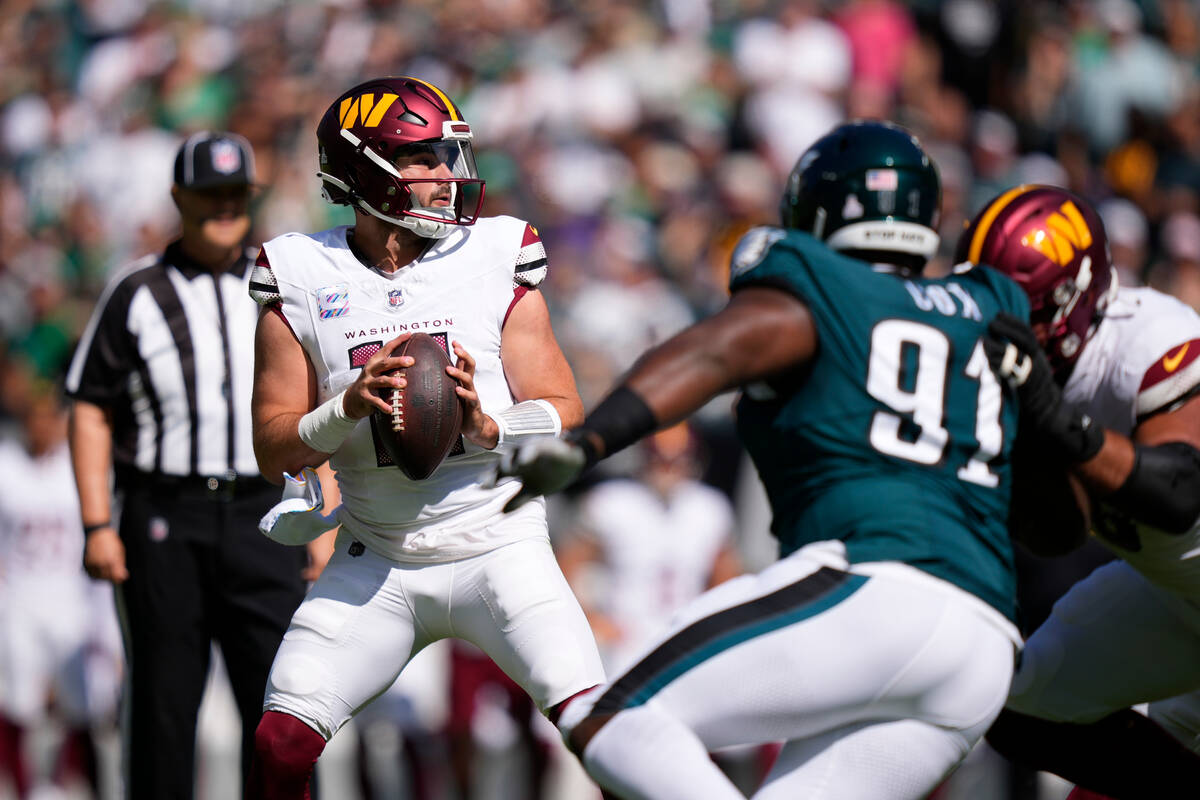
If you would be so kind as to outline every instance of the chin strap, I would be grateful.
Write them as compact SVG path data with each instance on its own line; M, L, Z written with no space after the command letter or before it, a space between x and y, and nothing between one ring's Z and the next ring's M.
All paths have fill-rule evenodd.
M355 204L362 211L383 221L409 230L422 238L439 239L449 236L459 225L452 221L447 222L410 216L394 217L382 214L360 198L356 197ZM443 209L427 209L421 208L422 213L441 213Z

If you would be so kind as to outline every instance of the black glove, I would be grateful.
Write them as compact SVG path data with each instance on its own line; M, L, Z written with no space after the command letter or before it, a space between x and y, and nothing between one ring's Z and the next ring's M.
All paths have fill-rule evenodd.
M561 439L549 436L536 438L521 443L513 450L503 455L484 485L493 487L501 478L516 477L523 482L519 492L507 502L503 510L506 514L515 510L536 497L560 491L574 482L588 465L588 458L584 448L572 441L568 435Z
M1068 462L1075 463L1089 460L1101 449L1104 439L1103 429L1094 425L1088 416L1063 402L1062 391L1054 380L1053 371L1032 330L1023 320L1001 312L990 323L983 341L984 348L994 373L1017 391L1022 415L1022 424L1032 424L1039 436L1055 447Z

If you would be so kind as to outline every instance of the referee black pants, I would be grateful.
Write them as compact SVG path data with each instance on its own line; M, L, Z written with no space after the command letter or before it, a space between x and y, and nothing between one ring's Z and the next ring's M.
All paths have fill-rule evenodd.
M256 530L259 519L280 496L280 489L260 479L240 480L213 490L200 481L169 483L141 479L122 486L123 503L119 533L125 545L129 579L119 587L125 620L126 650L130 666L126 782L130 800L190 800L193 796L197 715L210 663L210 643L216 641L222 651L242 721L242 786L253 751L254 731L260 719L267 677L279 643L306 589L301 573L307 562L307 548L283 546L268 539Z

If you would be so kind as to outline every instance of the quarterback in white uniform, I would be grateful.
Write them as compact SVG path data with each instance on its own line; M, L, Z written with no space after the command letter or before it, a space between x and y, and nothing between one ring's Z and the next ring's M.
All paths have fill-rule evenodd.
M337 477L342 503L335 516L341 528L334 556L294 616L272 668L257 738L251 797L301 798L320 748L358 709L388 687L411 657L433 641L452 636L476 643L553 717L556 705L603 680L600 662L587 620L553 559L543 504L506 517L499 512L519 487L510 481L488 486L481 482L500 454L524 438L557 434L583 417L574 381L555 339L538 285L546 274L545 251L534 227L514 217L478 218L483 192L470 148L471 129L443 91L417 78L385 78L358 85L332 104L317 129L326 199L355 207L356 224L311 235L287 234L265 243L250 287L265 308L257 334L253 415L256 453L264 475L278 477L329 461ZM463 410L462 440L429 478L411 481L391 463L367 419L373 410L390 411L374 392L404 385L404 378L388 373L414 363L392 352L416 331L431 334L447 349ZM285 513L266 527L269 536L294 540L296 527Z
M999 371L1022 384L1022 426L1031 424L1047 448L1047 459L1059 458L1089 490L1096 506L1093 528L1098 538L1119 557L1077 584L1057 603L1048 619L1027 641L1006 708L988 740L1017 761L1056 751L1069 755L1076 745L1103 772L1075 773L1052 762L1032 763L1118 798L1156 790L1145 780L1162 780L1165 788L1200 776L1200 761L1184 756L1162 735L1146 757L1170 759L1157 768L1128 751L1108 760L1100 749L1115 731L1139 728L1150 743L1156 735L1127 707L1200 690L1200 418L1200 316L1177 299L1149 288L1117 288L1100 220L1085 201L1054 187L1020 186L1001 195L984 208L964 235L960 257L994 266L1012 277L1031 295L1032 327L999 322ZM1131 761L1139 764L1140 777L1120 774Z
M6 488L0 495L0 717L14 743L10 755L21 758L21 737L45 720L51 696L75 744L90 747L90 726L103 722L115 725L123 656L110 583L90 580L82 568L84 537L66 440L66 417L56 398L49 394L38 396L24 413L24 441L0 441L0 473L6 476ZM29 764L9 764L19 795L28 790Z

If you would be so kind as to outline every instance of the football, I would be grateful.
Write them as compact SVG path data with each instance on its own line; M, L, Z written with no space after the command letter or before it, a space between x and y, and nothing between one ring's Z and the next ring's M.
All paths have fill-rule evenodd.
M395 465L411 480L421 480L431 476L459 439L463 413L461 404L455 390L458 383L444 371L452 363L445 349L429 334L417 333L401 345L393 355L413 357L415 364L399 371L407 381L406 387L389 389L379 393L380 397L392 407L389 415L375 409L373 423L378 439Z

